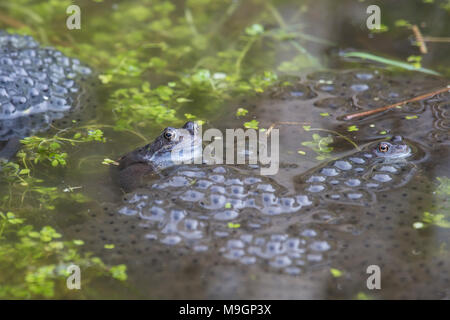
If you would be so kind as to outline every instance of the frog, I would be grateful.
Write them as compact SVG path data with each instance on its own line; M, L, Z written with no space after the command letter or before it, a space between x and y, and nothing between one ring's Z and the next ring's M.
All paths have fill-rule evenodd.
M180 163L192 162L202 157L202 141L199 135L199 128L198 124L192 121L187 121L181 128L167 127L150 143L142 147L137 148L120 157L117 161L117 166L113 168L112 174L113 178L124 191L128 192L142 185L145 179L155 175L162 170Z
M297 192L305 192L326 202L337 202L351 204L367 205L376 200L375 192L398 187L408 182L416 170L416 166L412 160L421 153L417 150L413 150L408 142L401 135L396 135L388 140L376 141L362 147L360 151L352 152L348 155L324 163L303 174L294 177L294 181Z

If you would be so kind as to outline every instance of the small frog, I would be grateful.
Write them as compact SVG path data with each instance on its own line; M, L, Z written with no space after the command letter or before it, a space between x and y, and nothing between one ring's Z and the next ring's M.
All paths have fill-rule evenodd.
M189 163L196 159L201 158L202 152L202 142L201 138L198 134L199 128L196 123L189 121L181 128L166 127L163 131L153 142L134 150L119 158L117 167L114 168L113 178L117 178L119 186L127 192L131 191L142 184L144 178L158 172L163 169L182 163Z

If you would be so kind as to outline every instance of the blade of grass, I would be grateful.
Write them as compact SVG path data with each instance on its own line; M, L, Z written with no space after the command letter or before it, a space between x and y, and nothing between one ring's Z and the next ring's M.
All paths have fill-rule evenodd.
M434 75L441 75L435 71L429 69L423 68L418 68L408 63L400 61L390 59L363 52L347 52L349 53L345 53L341 56L346 57L352 57L370 60L373 61L392 66L412 71L416 71Z

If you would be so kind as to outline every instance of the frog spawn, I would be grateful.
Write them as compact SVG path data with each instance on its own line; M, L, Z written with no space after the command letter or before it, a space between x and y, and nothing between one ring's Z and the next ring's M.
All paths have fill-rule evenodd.
M47 129L54 119L59 119L75 105L82 92L76 81L92 74L90 69L81 65L79 60L66 57L61 52L48 48L41 48L30 36L11 35L0 31L0 140L6 140L13 136L23 137L38 131Z
M152 185L151 189L164 190L169 190L171 195L180 199L188 207L210 212L214 219L224 221L233 220L239 217L239 211L245 209L255 209L265 215L277 215L297 212L304 206L311 206L311 201L305 195L283 196L286 191L268 178L243 174L233 169L221 166L204 169L196 167L184 168L177 168L176 174L167 179Z
M268 178L244 174L234 169L221 166L202 168L191 166L181 166L175 169L169 169L170 173L166 178L148 186L149 188L138 189L126 197L123 205L119 208L118 213L127 216L136 216L140 218L139 226L149 231L145 238L171 245L182 243L192 246L196 251L207 250L212 238L225 238L230 236L232 229L228 228L229 223L242 225L257 231L261 226L261 217L267 221L269 217L298 212L304 207L309 207L312 203L305 195L282 196L285 191ZM254 214L245 214L250 211ZM258 214L254 217L255 210Z
M135 194L128 201L128 205L123 206L119 211L120 214L128 216L137 216L139 219L139 227L145 229L148 233L144 234L144 239L155 240L167 245L174 245L179 244L183 239L185 243L194 243L194 250L197 250L197 240L205 238L205 231L206 223L201 220L187 217L186 211L178 208L172 208L162 200L157 200L149 204L149 196ZM203 245L198 248L203 248Z
M375 201L376 199L375 193L384 190L398 187L408 182L415 171L414 165L405 162L389 163L377 163L372 153L366 152L361 152L338 160L332 161L318 169L316 167L312 172L307 173L295 178L297 184L296 188L301 192L305 191L313 197L319 197L323 200L328 201L335 201L348 204L357 205L366 205Z
M296 178L303 181L303 189L299 195L289 195L283 188L267 177L253 175L250 168L240 170L224 166L181 166L167 169L161 173L163 177L156 183L150 181L147 186L128 194L124 203L118 211L122 215L139 217L139 226L146 230L145 239L158 242L165 245L180 245L187 246L195 251L210 251L213 247L219 249L225 259L246 265L261 264L275 270L279 270L292 275L301 273L302 267L328 260L324 254L332 251L332 245L322 238L311 239L299 234L287 234L283 232L292 227L292 222L282 216L301 217L314 202L320 206L312 215L312 219L320 223L342 224L342 218L333 217L333 209L328 210L327 204L331 203L366 205L375 200L375 192L396 187L400 183L407 181L410 167L405 163L380 163L371 152L362 151L340 159L332 161ZM280 232L268 232L272 226L281 226ZM312 229L309 234L318 233Z
M283 77L270 93L270 97L274 99L303 101L301 100L311 100L314 106L330 113L338 118L345 114L385 106L423 93L432 91L447 85L444 79L427 75L418 75L413 78L403 74L391 74L383 70L371 69L362 69L343 72L333 71L320 71L308 74L305 78L288 76ZM402 112L418 114L427 109L424 102L408 104L402 107Z
M430 132L429 137L432 142L436 142L440 144L444 144L448 145L450 140L449 138L450 124L450 93L446 92L448 93L443 93L427 101L432 106L433 115L435 119L434 124L434 131Z
M247 215L240 219L224 220L213 210L202 210L203 206L197 204L197 210L191 208L183 210L178 198L175 202L167 199L167 193L160 193L156 190L146 192L142 190L131 194L125 200L125 205L119 209L120 216L138 217L139 221L138 226L143 237L138 242L149 242L155 244L186 247L195 252L209 252L216 251L224 258L227 263L234 263L266 269L267 271L284 273L290 275L298 275L311 266L327 262L329 254L334 254L334 243L326 238L324 233L317 226L323 221L305 226L297 223L282 224L281 229L289 232L268 231L257 223L257 219L252 220L252 215ZM236 229L230 228L228 223L239 223L243 225ZM180 171L192 177L194 171ZM174 197L171 190L170 195ZM172 177L176 181L180 180ZM165 196L165 200L160 199Z
M303 270L313 265L323 263L327 260L329 252L333 252L332 247L335 245L325 239L324 235L321 235L319 229L314 229L310 226L295 234L282 233L256 234L243 234L238 238L228 240L219 250L226 259L237 262L244 265L250 265L261 264L267 268L291 275L297 275L301 274ZM287 229L301 229L296 225L292 225Z

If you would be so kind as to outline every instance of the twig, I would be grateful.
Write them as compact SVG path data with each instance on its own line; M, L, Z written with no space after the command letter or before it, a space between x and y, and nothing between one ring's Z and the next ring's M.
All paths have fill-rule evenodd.
M443 92L450 91L450 87L449 86L445 88L444 88L415 97L407 100L402 101L375 109L367 111L350 114L346 115L341 118L344 120L351 120L351 119L363 117L375 114L384 111L389 110L398 106L403 105L407 103L418 101L428 98Z
M430 37L432 36L428 37L429 36L425 37L424 36L424 41L427 42L439 42L450 43L450 37Z
M414 34L421 53L423 54L427 54L428 52L426 45L420 30L417 25L413 25L411 28Z

